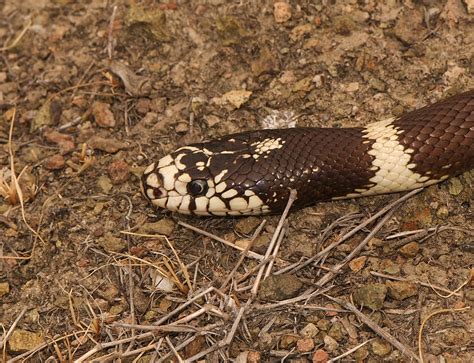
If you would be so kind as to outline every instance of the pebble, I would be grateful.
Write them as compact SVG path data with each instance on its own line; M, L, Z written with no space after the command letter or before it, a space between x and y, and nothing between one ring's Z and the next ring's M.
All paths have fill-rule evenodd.
M64 157L60 154L56 154L49 157L45 160L44 167L49 170L59 170L65 167L65 161Z
M276 57L268 47L266 47L260 50L259 57L253 61L252 61L251 65L251 69L254 76L259 76L263 74L278 72L279 70L278 58Z
M441 206L436 212L436 216L441 219L444 219L448 217L449 213L449 211L447 207L445 206Z
M236 223L235 228L236 232L247 235L253 232L260 223L262 221L258 218L254 217L250 217L241 219Z
M91 111L96 123L102 127L110 128L115 126L116 122L113 114L110 108L109 104L97 101L92 105L92 109Z
M297 347L298 352L303 353L309 352L314 349L315 346L312 338L303 338L298 340L296 345Z
M127 242L123 239L116 237L112 234L112 233L108 232L104 235L104 237L99 238L97 242L101 246L107 251L116 252L120 252L126 249L127 247Z
M420 247L419 243L415 242L411 242L403 246L399 249L399 252L406 257L412 258L418 255L419 251L420 251Z
M290 274L282 274L278 275L272 275L265 279L262 283L259 292L259 298L266 300L271 300L278 301L296 297L303 287L303 283L295 276Z
M352 260L349 264L349 268L354 272L358 272L364 267L367 260L367 257L365 256L361 256Z
M175 226L175 222L170 219L165 218L160 220L156 222L147 223L143 224L140 228L140 232L142 233L149 234L158 234L167 236L171 235L174 230Z
M97 180L97 184L100 189L106 194L108 194L112 188L113 186L109 177L105 175L101 175Z
M19 353L28 351L33 350L39 346L44 343L44 338L40 332L33 332L21 329L15 329L8 340L9 350L13 353Z
M466 5L468 15L469 14L474 14L474 0L464 0L465 5Z
M450 179L448 185L448 190L450 194L456 196L460 194L463 190L464 188L459 178L455 177Z
M313 30L313 25L309 23L299 25L293 28L290 34L290 39L294 42L296 42L311 34Z
M10 289L10 287L8 282L0 282L0 298L1 298L9 293Z
M115 153L122 149L124 149L128 147L128 145L114 138L106 138L98 136L93 136L88 140L88 144L91 148L107 152L108 153Z
M319 332L319 330L314 323L308 323L302 330L301 328L300 334L301 336L309 338L314 338Z
M405 281L387 281L386 284L388 288L388 294L393 298L397 300L403 300L415 295L418 293L418 286L417 284Z
M123 183L129 179L130 173L128 164L125 161L121 160L115 160L108 166L107 171L109 176L112 183L113 184L119 184Z
M343 326L341 322L336 321L331 327L328 332L329 337L330 336L337 341L339 341L343 339L346 334L345 328Z
M329 353L322 349L319 349L315 351L312 357L312 362L315 363L325 363L327 362L329 358Z
M336 351L339 345L337 341L332 337L330 335L326 335L324 338L324 348L330 353Z
M43 134L47 141L53 143L57 144L59 147L62 154L67 153L73 150L74 150L75 146L74 140L72 136L70 135L61 133L51 129L47 129Z
M226 93L220 97L216 97L211 100L215 103L220 106L230 105L233 109L237 109L241 107L241 106L248 101L252 93L251 91L243 90L233 90Z
M273 11L274 18L276 23L284 23L290 20L292 16L292 14L291 5L287 3L282 1L279 1L274 3L274 13Z
M382 284L368 284L357 289L354 294L354 299L357 304L375 310L382 308L387 292L387 287Z
M373 353L378 356L384 356L390 353L391 351L391 345L387 342L383 340L377 338L371 342L371 348Z
M300 338L298 335L294 334L286 334L282 336L280 340L280 347L283 349L289 349L293 347Z

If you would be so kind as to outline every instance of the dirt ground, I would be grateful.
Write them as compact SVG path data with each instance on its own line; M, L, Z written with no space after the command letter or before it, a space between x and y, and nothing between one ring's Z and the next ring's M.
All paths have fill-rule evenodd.
M361 0L288 1L289 5L247 0L147 1L0 0L0 229L0 337L3 361L55 362L60 361L148 361L324 362L350 352L339 361L376 362L406 362L421 359L426 362L474 362L473 262L474 258L473 172L426 189L407 200L386 219L374 218L340 244L341 237L402 196L396 195L320 204L291 214L271 274L256 288L259 263L278 224L278 216L235 219L197 218L162 213L152 208L140 193L139 178L146 166L182 144L233 132L261 128L265 117L297 119L297 126L359 126L402 113L474 87L474 2L470 0ZM231 246L190 228L186 223L226 240ZM253 253L240 256L250 240ZM23 195L17 195L14 180L18 181ZM374 236L368 234L379 224L380 229ZM358 246L363 248L356 254L348 255ZM259 235L254 232L265 219Z

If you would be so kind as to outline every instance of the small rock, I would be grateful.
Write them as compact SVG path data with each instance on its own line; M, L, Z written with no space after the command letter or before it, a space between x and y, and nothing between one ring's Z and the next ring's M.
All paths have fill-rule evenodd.
M266 332L267 333L260 334L259 333L257 345L258 343L258 348L262 350L269 350L274 344L273 336L270 334Z
M9 293L10 289L9 284L8 282L1 282L0 285L0 298L1 298Z
M70 135L64 134L51 129L46 129L43 135L46 139L49 142L57 144L59 146L61 153L66 153L71 151L74 150L75 146L73 137Z
M329 358L329 353L322 349L319 349L315 351L312 357L312 362L315 363L325 363L327 362Z
M357 304L367 307L371 309L376 310L380 309L383 305L387 292L387 287L382 284L368 284L357 289L354 294L354 298Z
M208 115L204 116L204 120L206 123L208 127L212 127L216 125L221 122L221 120L218 116L214 115L210 114L212 115Z
M109 177L105 175L100 175L97 181L97 183L98 187L106 194L108 194L112 188L113 186Z
M364 346L360 348L355 352L351 355L355 360L357 362L365 362L365 359L368 357L369 353L367 346Z
M386 90L386 86L384 82L379 79L375 78L371 78L369 81L369 85L374 89L377 91L382 92L383 92Z
M122 149L124 149L128 147L128 145L122 142L117 140L114 138L105 138L98 136L93 136L88 140L88 144L91 148L107 152L108 153L115 153Z
M179 133L183 134L188 132L189 130L189 126L188 122L178 122L175 127L175 132L179 134Z
M377 338L371 342L371 348L374 354L378 356L384 356L390 353L391 351L391 345L387 342L383 340Z
M298 92L302 92L306 93L310 91L313 88L314 84L312 81L312 77L307 77L298 81L294 84L292 88L292 92L296 93Z
M108 166L107 171L109 176L112 183L113 184L119 184L123 183L128 180L130 173L128 164L125 161L121 160L115 160Z
M274 14L273 12L274 18L276 23L284 23L291 19L292 15L291 5L285 2L279 1L274 3Z
M107 251L116 252L120 252L126 249L127 247L127 242L121 238L115 237L112 233L108 232L104 235L104 237L99 238L97 242L101 246Z
M264 254L266 251L271 240L271 237L267 234L263 234L265 235L259 235L254 241L252 245L252 251Z
M290 39L294 42L301 40L302 38L307 36L310 35L313 30L313 25L309 23L305 24L299 25L293 28L290 34Z
M261 353L256 351L249 351L247 356L247 360L246 363L257 363L261 361Z
M271 275L262 282L258 295L259 295L259 298L266 300L274 300L278 301L296 297L302 288L303 286L302 282L295 276L290 274L281 274L279 275Z
M339 345L337 341L335 339L328 335L327 334L324 338L324 344L325 350L326 350L330 353L336 351Z
M403 246L399 249L399 252L406 257L411 258L415 257L419 253L420 249L420 247L419 243L415 242L411 242Z
M230 105L235 109L239 108L248 101L252 93L251 91L241 90L233 90L226 93L220 97L213 98L212 101L219 106Z
M318 329L320 329L322 331L326 332L330 329L330 325L331 325L330 321L325 319L322 319L318 321L316 325L317 325Z
M332 324L331 328L329 329L328 334L330 336L337 341L341 341L346 334L347 334L345 329L341 323L337 321L336 322Z
M64 157L60 154L56 154L51 156L45 160L44 167L49 170L59 170L65 167L65 161Z
M319 329L313 323L309 323L300 331L300 335L304 337L310 338L314 338L319 333Z
M399 16L394 28L393 29L394 34L396 38L406 45L409 45L417 42L420 38L423 30L422 26L423 22L423 19L420 11L414 10L410 10L406 8L406 11L400 16Z
M386 284L388 288L388 292L391 297L397 300L403 300L412 296L416 295L418 291L418 285L414 283L403 281L387 281Z
M358 82L352 82L345 85L342 87L344 91L351 93L358 91L360 87Z
M31 131L35 131L40 128L52 125L57 123L59 119L61 112L61 104L56 101L46 101L41 107L36 114L31 124Z
M464 0L465 6L466 4L467 13L470 14L474 14L474 0Z
M133 291L134 305L137 310L142 314L143 314L148 311L150 303L150 301L149 297L145 294L141 288L137 287L135 287Z
M110 108L109 104L97 101L93 104L91 112L96 122L99 126L104 127L110 128L115 126L116 122L113 114Z
M143 224L140 228L140 232L142 233L149 234L156 234L168 236L171 235L175 227L175 222L174 222L170 219L162 219L156 222L148 223Z
M279 80L282 84L290 84L294 82L295 82L296 78L294 72L290 70L286 71L284 71L280 77Z
M398 275L400 272L400 268L399 264L398 264L393 261L389 259L385 259L381 261L380 266L380 270L384 272L385 273L392 275Z
M303 353L309 352L314 349L315 346L312 338L304 338L298 340L296 345L297 347L298 352Z
M236 223L235 228L236 232L247 235L253 232L260 223L262 221L258 218L254 217L250 217L241 219Z
M354 272L359 272L365 265L367 258L366 256L361 256L352 260L349 264L349 268Z
M343 15L339 16L334 19L334 28L336 33L341 35L346 36L350 35L356 28L356 25L352 18L352 14L350 15Z
M436 216L441 219L444 219L448 217L449 213L449 211L447 207L445 206L440 206L436 212Z
M33 332L21 329L15 329L8 340L9 350L13 353L19 353L28 351L33 350L45 342L44 338L41 333L37 332Z
M282 336L280 340L280 347L283 349L289 349L293 347L300 338L298 335L294 334L286 334Z
M448 185L448 190L450 194L456 196L460 194L463 190L464 188L459 178L455 177L450 179Z
M278 71L279 69L278 59L272 52L268 47L263 47L265 48L261 49L259 57L253 61L252 60L251 67L252 72L255 76L259 76L262 74L273 73Z

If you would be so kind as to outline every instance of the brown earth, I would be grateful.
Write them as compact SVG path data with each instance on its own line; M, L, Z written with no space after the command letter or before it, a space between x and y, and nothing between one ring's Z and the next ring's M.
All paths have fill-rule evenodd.
M266 1L135 1L125 2L53 0L0 1L0 179L6 183L0 185L0 313L2 360L42 362L106 360L149 361L195 357L209 361L262 361L323 362L367 342L344 359L363 362L408 361L418 355L419 334L425 362L473 362L474 301L473 268L474 257L472 172L429 188L405 202L366 246L331 279L328 275L375 227L371 224L328 253L324 259L289 273L272 275L261 284L256 298L250 300L258 262L246 257L238 267L240 252L177 223L183 221L244 247L263 218L227 219L201 219L160 213L152 208L139 193L139 177L146 165L182 144L229 133L262 127L260 121L274 110L296 114L299 126L358 126L401 113L474 87L474 1L467 0L374 1L290 1L288 5ZM291 214L273 272L299 260L300 264L400 196L388 196L322 204ZM251 250L263 255L279 219L271 216ZM14 170L23 194L19 198L10 182L12 171L9 138L11 125ZM388 239L397 233L439 227L438 233L406 235ZM155 238L122 232L168 235ZM377 326L392 336L387 338L374 332ZM323 294L316 285L324 275ZM359 309L371 323L349 308ZM413 353L401 353L402 345Z

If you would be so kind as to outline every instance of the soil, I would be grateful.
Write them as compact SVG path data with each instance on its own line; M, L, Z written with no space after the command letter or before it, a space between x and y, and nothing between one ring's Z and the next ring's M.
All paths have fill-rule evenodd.
M278 216L239 219L197 218L167 214L152 208L140 193L139 178L146 166L182 144L239 131L261 128L266 116L297 118L297 126L359 126L409 111L452 94L474 88L474 4L472 0L368 1L289 1L287 5L270 1L140 1L0 0L0 179L7 183L0 186L0 318L4 360L40 362L65 361L175 361L191 357L213 361L257 361L323 362L364 344L343 359L362 362L413 361L421 349L425 362L473 362L474 301L473 178L472 172L428 188L403 203L364 248L320 288L316 284L347 257L376 225L369 224L312 265L264 279L255 298L250 299L259 261L247 257L238 265L241 252L178 223L190 224L245 248L262 219L267 222L251 251L263 255L278 221ZM273 269L274 273L290 263L301 263L401 196L386 196L321 204L292 213ZM357 309L394 339L383 337L350 307ZM12 172L18 177L22 195L11 184ZM436 227L435 233L406 233ZM413 353L403 353L396 341Z

